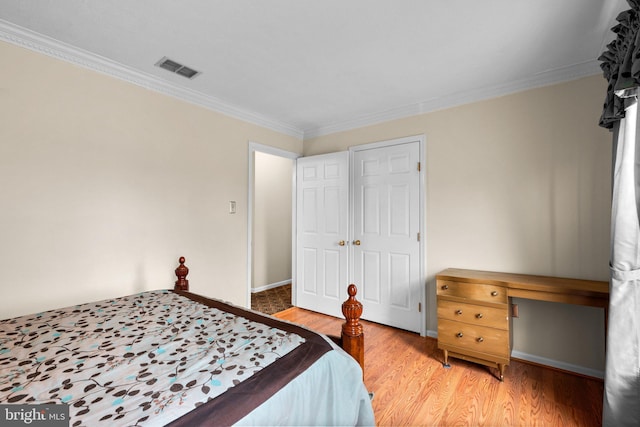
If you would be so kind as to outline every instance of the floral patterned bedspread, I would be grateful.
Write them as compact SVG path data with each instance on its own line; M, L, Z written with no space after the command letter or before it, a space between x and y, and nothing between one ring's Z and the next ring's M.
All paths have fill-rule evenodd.
M306 341L302 336L204 304L171 291L151 291L135 295L76 306L0 321L0 403L67 403L70 409L71 426L122 425L164 425L222 394L294 350Z

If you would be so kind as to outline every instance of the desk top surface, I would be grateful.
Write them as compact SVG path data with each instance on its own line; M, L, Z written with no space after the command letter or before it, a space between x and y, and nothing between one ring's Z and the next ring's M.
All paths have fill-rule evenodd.
M593 298L599 298L608 299L609 295L609 283L604 281L597 281L580 279L553 277L497 272L473 270L449 268L440 272L435 276L439 280L452 280L472 283L477 282L507 287L508 289L559 294L584 295Z

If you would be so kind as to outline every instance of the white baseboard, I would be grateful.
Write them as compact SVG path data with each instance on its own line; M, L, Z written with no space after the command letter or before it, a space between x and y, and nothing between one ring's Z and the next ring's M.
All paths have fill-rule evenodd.
M514 350L513 349L511 356L512 358L519 359L542 365L548 366L567 371L595 378L604 379L604 371L594 369L568 363L539 356L529 354Z
M293 281L290 279L282 281L265 285L260 287L252 288L251 293L255 293L267 290L285 285L289 284Z
M431 330L427 330L426 336L429 337L437 339L438 336L437 331Z

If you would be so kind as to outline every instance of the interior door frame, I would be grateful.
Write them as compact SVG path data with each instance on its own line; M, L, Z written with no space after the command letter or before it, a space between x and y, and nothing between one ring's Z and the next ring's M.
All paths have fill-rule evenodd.
M253 216L255 189L254 181L255 179L255 152L260 152L294 160L292 175L292 260L292 290L295 289L295 277L296 272L295 268L296 240L296 218L295 214L296 204L296 173L295 160L303 155L301 154L266 145L251 141L248 141L248 183L247 216L247 272L246 307L251 308L251 302L252 279L253 261ZM292 291L292 302L295 306L295 293Z
M421 321L420 330L420 336L427 336L426 318L427 314L426 295L426 185L425 181L426 169L426 136L423 134L419 135L398 138L359 145L349 147L349 165L350 171L349 196L350 202L349 217L349 229L354 230L355 222L353 210L354 202L354 178L353 174L355 169L354 164L354 152L415 142L419 142L419 160L421 166L419 176L419 230L420 234L419 247L419 271L421 287L420 288L420 302L421 306L420 317ZM353 259L352 253L350 253L349 260ZM350 276L353 270L350 269ZM350 277L350 281L354 278Z

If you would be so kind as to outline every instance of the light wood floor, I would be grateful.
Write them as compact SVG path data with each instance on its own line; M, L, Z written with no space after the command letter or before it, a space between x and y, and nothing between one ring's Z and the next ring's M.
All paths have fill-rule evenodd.
M451 368L445 369L442 365L442 354L435 339L369 322L363 322L365 330L365 383L370 392L375 392L373 404L377 425L385 426L601 426L603 382L551 369L513 360L506 370L504 383L495 378L496 372L486 367L456 359L450 359ZM277 317L304 325L319 332L330 335L339 335L343 320L294 307L276 314Z

